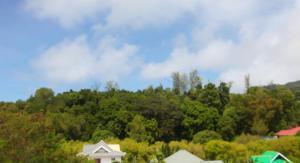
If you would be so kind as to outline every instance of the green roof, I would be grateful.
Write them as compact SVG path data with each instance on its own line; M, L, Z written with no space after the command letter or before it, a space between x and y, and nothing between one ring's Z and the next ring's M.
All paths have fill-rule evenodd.
M262 155L256 156L252 156L251 159L253 162L254 163L291 163L291 161L281 154L281 153L273 151L268 151L264 152Z

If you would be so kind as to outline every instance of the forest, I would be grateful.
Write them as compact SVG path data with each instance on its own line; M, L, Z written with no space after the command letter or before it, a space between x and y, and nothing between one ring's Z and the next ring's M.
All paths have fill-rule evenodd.
M260 154L266 150L275 150L282 153L295 162L300 162L300 136L288 137L272 140L266 140L261 137L272 136L279 130L294 127L300 125L300 97L298 93L283 85L275 85L271 87L259 86L251 86L250 76L245 76L245 93L230 93L231 83L221 82L217 84L209 82L204 84L196 70L188 74L174 72L171 77L173 82L172 88L166 88L161 85L156 87L150 86L144 90L131 91L120 89L117 83L110 81L106 83L105 90L93 89L84 89L77 91L71 90L57 94L50 88L40 88L26 100L19 100L15 102L0 102L0 162L90 162L85 158L75 156L81 150L83 143L95 143L101 140L120 144L122 150L127 153L124 159L125 163L161 162L166 157L180 149L185 149L204 159L210 160L217 159L227 162L247 162L250 156Z

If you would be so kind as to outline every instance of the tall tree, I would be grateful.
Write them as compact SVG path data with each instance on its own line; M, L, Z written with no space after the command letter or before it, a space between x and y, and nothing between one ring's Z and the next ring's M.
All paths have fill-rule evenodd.
M106 85L105 87L106 91L110 92L111 91L115 91L119 89L118 83L114 81L108 81L107 80Z
M45 112L46 110L47 105L48 105L53 102L54 94L53 90L49 88L41 88L37 90L36 91L34 96L29 98L28 101L27 105L25 107L26 110L31 113L36 112L41 112L39 111Z
M220 99L219 92L218 88L216 88L215 84L211 83L208 83L208 84L204 86L204 88L201 92L199 99L202 103L207 105L208 107L212 107L218 109L221 107L221 103Z
M173 82L173 90L175 94L179 94L180 92L180 79L181 81L180 77L180 73L179 72L176 72L172 73L172 77L171 75Z
M180 74L179 72L176 72L172 73L173 86L173 90L175 94L183 95L187 90L188 88L188 79L187 75L183 73L184 74Z
M224 82L221 82L218 88L220 100L220 107L219 109L220 113L223 113L225 106L229 103L230 99L230 88L228 84Z
M197 70L192 70L194 71L190 72L189 76L190 90L193 91L198 88L202 88L201 78L200 77Z
M234 119L229 116L225 115L224 115L219 119L218 124L218 132L222 135L223 139L228 140L232 140L232 139L235 135L236 124L235 123Z
M246 74L248 75L245 75L244 81L245 79L244 83L245 81L245 89L247 93L250 87L251 87L250 78L250 74Z

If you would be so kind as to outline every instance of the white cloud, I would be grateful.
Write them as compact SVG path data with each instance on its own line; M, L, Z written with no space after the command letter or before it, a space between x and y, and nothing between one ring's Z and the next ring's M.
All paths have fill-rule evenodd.
M201 9L198 11L202 14L199 16L207 21L224 22L222 21L232 22L239 21L239 20L248 18L251 16L256 14L263 6L265 2L263 2L259 0L242 0L244 1L236 0L199 0L199 5Z
M162 62L158 63L149 63L144 65L142 72L142 76L147 79L157 79L161 78L170 77L171 73L176 71L183 72L188 72L194 69L206 69L204 70L214 69L217 67L222 67L226 66L223 60L230 60L230 53L233 46L231 42L214 41L208 46L204 49L200 51L194 53L189 51L188 47L180 47L175 49L170 55L168 59Z
M155 79L169 77L170 73L175 71L186 72L194 69L209 70L213 70L220 73L219 80L234 81L233 89L236 91L241 91L244 83L243 80L244 75L250 73L253 84L257 85L266 84L272 81L278 83L282 83L295 80L299 80L300 72L300 22L297 21L300 14L300 2L295 2L293 6L288 9L283 9L274 14L259 17L255 16L250 19L241 19L235 21L237 27L236 36L238 41L231 41L232 38L220 38L217 34L217 30L212 30L212 35L204 37L210 38L206 42L200 38L200 41L194 40L192 48L202 43L201 49L191 50L190 46L182 47L175 47L173 51L166 60L158 63L150 63L144 66L142 74L145 78ZM215 29L221 28L223 24L221 22ZM200 28L199 31L207 29L205 28ZM242 13L242 10L236 10ZM205 25L209 26L209 22Z
M81 22L85 20L83 19L94 17L102 10L106 9L108 5L107 1L103 0L25 0L25 8L33 12L37 17L42 19L47 18L49 18L58 21L61 25L65 27L69 27Z
M170 24L176 21L184 16L184 14L188 14L195 11L197 6L197 0L175 0L177 1L171 0L126 0L122 1L118 0L111 0L111 8L109 16L108 14L106 25L109 27L113 27L128 26L132 28L139 28L147 26L161 26Z
M264 23L257 25L253 30L253 25L248 25L249 29L243 30L248 27L245 27L241 31L241 42L236 45L237 53L233 55L233 61L225 63L233 66L223 70L220 76L220 79L227 80L231 80L235 81L236 90L241 90L243 77L246 73L250 74L254 85L258 85L267 84L272 81L279 83L284 83L290 81L299 80L300 72L300 22L297 20L300 14L300 3L296 2L294 7L283 11L283 12L268 19ZM255 31L259 31L262 34L249 38L250 33L255 33Z
M201 20L218 21L235 21L240 19L244 19L248 16L252 15L266 3L259 0L200 0L154 0L75 0L77 1L69 0L25 0L25 8L31 11L40 18L50 18L58 21L62 26L71 26L83 21L87 18L92 17L103 17L105 22L99 22L98 26L108 28L128 27L135 28L139 28L151 26L162 26L171 24L177 21L184 16L200 18Z
M92 48L88 43L84 35L72 40L66 40L45 50L39 57L33 61L33 65L43 78L44 77L47 81L58 82L63 82L68 83L84 81L91 79L106 80L117 80L121 77L128 75L139 63L139 62L136 56L137 48L136 46L125 44L120 47L118 47L115 39L108 37L102 40L96 48Z
M160 62L147 62L142 67L142 77L149 79L158 79L168 77L175 71L187 72L193 69L199 69L220 72L219 80L234 81L234 90L241 90L244 75L250 73L253 84L266 84L272 80L280 83L299 79L300 73L300 24L298 20L300 13L300 2L295 0L288 0L284 1L278 0L271 1L253 0L139 0L79 0L75 1L67 0L26 0L26 8L35 13L38 17L54 19L64 26L69 27L84 21L88 18L101 17L103 21L95 25L103 29L121 28L128 29L141 29L151 27L160 27L173 24L185 18L192 20L193 29L187 37L190 44L175 46L167 59ZM104 76L108 78L114 78L120 74L125 74L132 71L131 58L135 57L136 46L124 44L120 49L115 46L106 46L110 43L103 43L96 48L91 48L84 37L73 40L67 40L47 50L35 61L35 65L44 72L47 78L55 80L72 81L85 80L94 76ZM76 65L75 70L65 65ZM230 28L230 32L224 31L224 27ZM122 65L122 69L112 65Z
M64 27L69 27L81 22L90 17L103 17L105 22L98 22L100 27L105 26L105 28L116 28L123 27L140 28L148 26L160 26L170 24L176 21L184 15L192 12L196 10L197 0L162 0L164 1L158 0L75 0L77 1L69 0L25 0L25 8L34 13L38 17L43 19L48 18L56 20Z

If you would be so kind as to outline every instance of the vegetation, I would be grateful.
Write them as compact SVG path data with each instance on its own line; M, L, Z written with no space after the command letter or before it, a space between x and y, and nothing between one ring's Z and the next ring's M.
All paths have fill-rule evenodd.
M199 143L203 144L208 142L212 140L216 140L221 139L221 135L214 131L206 130L202 131L201 131L195 134L193 138L193 142L195 143Z
M259 136L271 135L281 129L286 129L300 124L300 103L294 92L284 86L275 86L271 89L263 87L251 87L249 75L245 81L246 93L242 94L230 93L230 83L221 82L218 86L212 83L203 84L196 71L192 71L189 75L177 73L172 74L173 88L154 87L150 86L146 89L133 92L119 89L117 83L111 81L107 83L105 91L86 89L75 91L71 90L63 93L55 94L50 88L40 88L26 101L19 100L11 103L5 102L0 102L0 162L85 162L85 158L76 157L84 142L94 143L102 139L120 144L122 149L126 152L125 162L146 162L150 160L160 162L167 156L180 149L185 149L205 159L220 159L230 162L242 162L246 160L253 154L259 154L264 150L276 150L286 155L296 162L300 159L300 137L294 137L268 141L261 140Z

